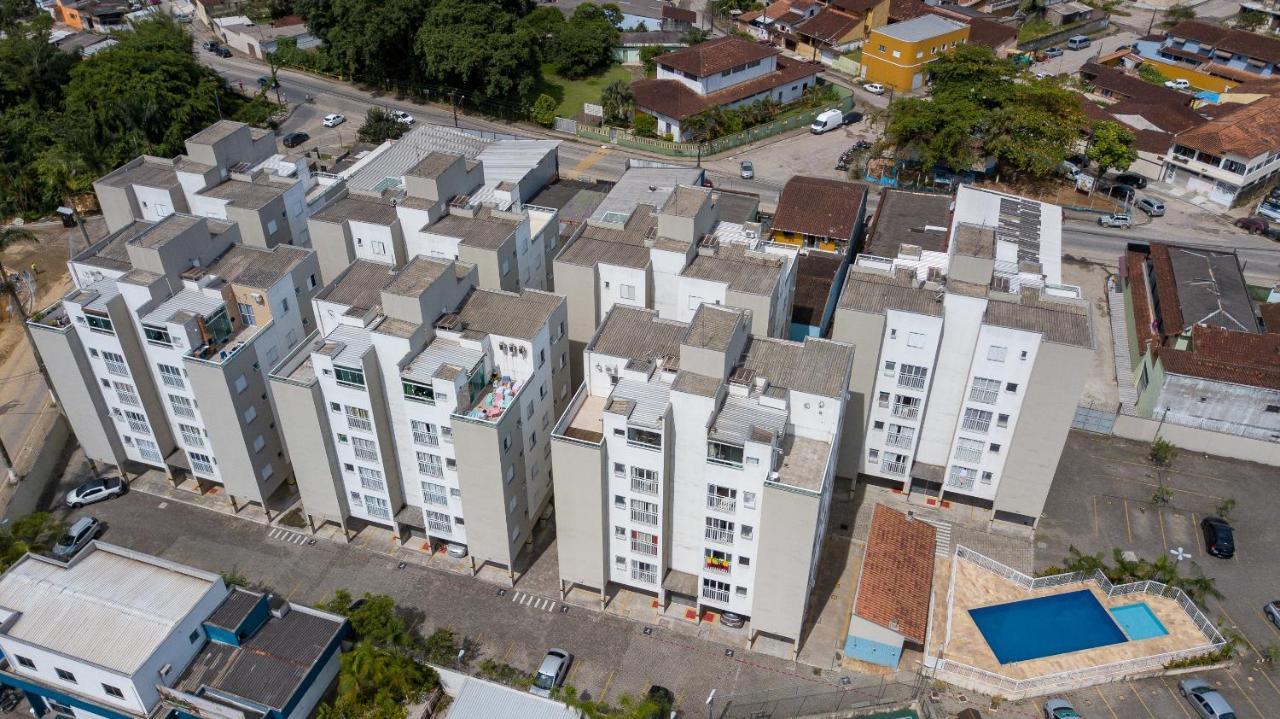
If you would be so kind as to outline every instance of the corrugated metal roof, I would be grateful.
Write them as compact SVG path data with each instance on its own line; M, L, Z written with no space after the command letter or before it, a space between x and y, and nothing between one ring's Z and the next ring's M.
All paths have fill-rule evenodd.
M429 384L442 366L455 366L465 372L469 372L484 358L484 352L478 349L463 346L459 343L437 338L404 368L402 375L407 379Z
M210 296L197 291L185 289L162 303L142 318L143 323L153 323L162 324L168 322L177 312L186 311L204 317L208 317L213 313L226 307L220 295L216 297Z
M326 337L326 342L335 342L341 345L336 354L332 356L333 363L347 367L356 368L361 367L361 359L373 344L366 330L348 325L337 325Z
M629 169L596 209L591 219L604 220L609 213L616 213L628 217L637 206L643 204L661 208L679 185L692 185L699 182L703 171L695 168L673 167L652 168L643 167Z
M521 180L549 154L557 151L560 141L554 140L533 140L497 140L486 146L474 157L483 163L486 183L500 182L504 181L517 182Z
M476 289L464 302L458 313L467 329L503 336L531 340L546 326L556 308L565 301L562 296L535 290L525 290L517 294L509 292L483 289Z
M218 581L215 576L170 565L159 560L106 545L90 545L69 565L28 555L0 577L0 607L21 614L6 633L25 642L121 672L132 673L149 658L179 622L189 614Z
M611 400L625 400L633 403L634 407L630 414L628 423L654 427L660 427L664 418L670 397L670 385L657 380L644 382L622 378L614 387L611 396Z
M374 189L390 177L398 183L401 178L430 154L438 152L457 154L469 158L474 158L495 141L483 139L454 128L428 124L419 124L355 172L348 180L348 186L352 192L378 192Z
M448 711L449 719L579 719L579 714L564 704L494 683L469 677Z
M762 440L752 432L752 428L759 428L775 436L781 435L785 430L788 416L787 410L761 405L754 397L740 397L730 394L726 398L715 419L711 432L713 438L731 441L740 444L749 439Z

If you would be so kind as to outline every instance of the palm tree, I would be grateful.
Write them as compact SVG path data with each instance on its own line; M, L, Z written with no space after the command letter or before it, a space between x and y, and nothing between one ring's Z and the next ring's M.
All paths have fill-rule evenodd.
M601 102L605 124L630 124L635 110L635 98L628 83L623 80L615 80L607 85L602 91Z

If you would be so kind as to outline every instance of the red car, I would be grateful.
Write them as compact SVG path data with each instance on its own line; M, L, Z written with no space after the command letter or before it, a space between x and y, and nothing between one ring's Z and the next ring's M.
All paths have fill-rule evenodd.
M1260 217L1239 218L1234 224L1238 228L1245 230L1251 234L1258 234L1267 231L1269 225L1268 221Z

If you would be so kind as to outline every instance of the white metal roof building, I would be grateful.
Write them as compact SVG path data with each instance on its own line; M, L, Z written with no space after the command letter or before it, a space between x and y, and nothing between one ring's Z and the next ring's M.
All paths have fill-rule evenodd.
M448 711L449 719L580 719L579 713L560 702L540 697L495 683L468 677Z

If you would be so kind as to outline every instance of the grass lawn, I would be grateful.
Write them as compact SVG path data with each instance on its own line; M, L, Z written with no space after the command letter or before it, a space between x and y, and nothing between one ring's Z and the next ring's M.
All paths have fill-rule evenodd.
M558 102L556 114L562 117L571 118L581 111L584 103L599 103L601 93L604 87L615 80L622 80L628 82L635 79L631 69L615 63L604 73L579 80L570 80L555 74L553 65L547 64L542 66L543 82L538 92L548 94Z

